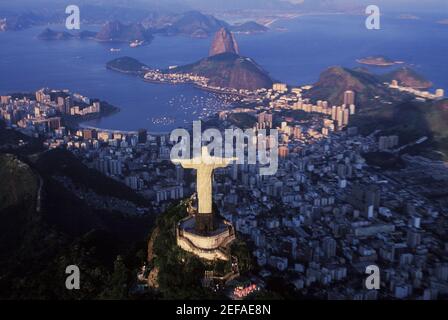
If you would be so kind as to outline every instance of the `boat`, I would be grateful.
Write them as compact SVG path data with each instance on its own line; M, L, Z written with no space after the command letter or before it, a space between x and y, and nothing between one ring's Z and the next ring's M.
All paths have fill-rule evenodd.
M144 41L134 40L136 41L132 41L130 44L130 47L133 48L140 46L144 43Z

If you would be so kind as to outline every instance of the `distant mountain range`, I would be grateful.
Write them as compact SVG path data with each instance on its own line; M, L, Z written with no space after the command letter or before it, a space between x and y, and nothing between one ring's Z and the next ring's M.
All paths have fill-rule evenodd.
M256 22L252 21L249 21L244 23L235 25L230 27L230 30L235 33L239 33L250 34L268 32L269 28Z
M253 90L263 88L272 88L273 81L268 73L251 58L240 56L238 53L238 46L235 39L230 31L225 28L221 28L216 34L211 45L210 56L193 63L186 65L180 66L160 71L163 73L185 73L198 75L209 79L209 85L225 88L242 89ZM124 73L130 73L143 76L147 68L147 66L141 62L130 57L122 57L106 63L107 68Z
M195 8L202 9L200 10L217 11L242 10L292 10L300 8L297 4L298 0L294 1L282 0L228 0L224 1L218 0L186 0L186 3ZM316 1L314 0L307 0L310 1Z
M227 28L235 32L248 33L255 33L264 32L269 29L253 21L249 21L245 23L231 26L226 22L216 18L212 15L204 14L198 11L188 11L183 13L169 14L153 13L143 20L142 24L154 34L173 35L185 35L197 38L202 38L209 37L222 28Z
M31 13L22 14L5 17L0 16L0 31L18 31L26 29L34 25L43 23L47 18Z
M343 12L360 14L370 3L366 0L225 0L131 0L79 0L75 3L80 6L83 22L99 24L109 21L119 20L124 23L132 23L141 22L149 16L155 13L162 14L177 14L188 11L195 10L207 12L211 14L218 14L224 12L255 12L267 15L277 13ZM22 26L27 25L46 24L55 22L60 23L64 21L66 17L64 10L67 4L59 0L18 0L14 1L3 1L0 5L0 22L4 17L10 20L15 19L25 21L23 16L31 13L43 21L26 21ZM415 1L407 6L406 12L402 11L404 1L378 0L381 8L402 14L419 13L426 10L435 10L441 12L446 8L446 0ZM8 30L13 30L15 23L9 23Z
M92 39L104 42L129 42L138 41L147 44L151 42L155 34L171 36L180 35L184 35L196 38L206 38L213 34L222 28L233 30L236 32L249 34L256 33L265 32L269 29L252 21L237 25L231 26L227 23L212 16L204 14L198 11L190 11L181 14L163 13L151 13L140 23L135 22L129 23L123 23L118 20L109 21L103 25L99 32L86 31L78 32L57 31L47 28L38 35L38 39L47 40ZM32 24L23 24L23 28L32 26ZM5 27L5 31L10 30Z
M114 22L109 22L104 25L99 32L85 31L72 33L65 31L56 31L49 28L44 29L38 36L39 39L44 40L59 40L82 39L89 39L104 42L132 42L136 41L148 44L153 40L153 36L151 32L146 29L140 24L128 24L130 25L123 24L118 21L112 21Z
M171 35L185 35L198 38L208 37L223 27L228 27L227 23L214 17L215 16L204 14L198 11L190 11L180 14L153 14L144 20L143 20L142 24L152 32L156 34Z
M127 25L123 24L118 21L115 21L106 23L96 35L94 39L98 41L109 42L121 42L142 41L148 43L152 41L153 37L152 33L141 25L136 23Z

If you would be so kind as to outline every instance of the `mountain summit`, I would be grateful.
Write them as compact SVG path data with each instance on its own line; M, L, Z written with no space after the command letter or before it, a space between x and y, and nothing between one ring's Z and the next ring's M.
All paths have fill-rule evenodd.
M140 24L135 24L125 25L118 21L113 21L106 23L96 35L95 39L98 41L109 42L125 42L138 41L151 42L153 38L152 34L147 30Z
M228 29L223 27L216 33L210 49L209 56L212 56L224 53L230 53L239 54L239 50L238 45L234 36Z
M253 60L239 55L239 50L238 45L234 36L227 28L223 27L215 34L215 36L210 49L209 56L191 64L177 67L165 72L174 73L186 73L193 74L205 77L209 80L209 85L226 88L253 90L272 87L273 82L267 72Z

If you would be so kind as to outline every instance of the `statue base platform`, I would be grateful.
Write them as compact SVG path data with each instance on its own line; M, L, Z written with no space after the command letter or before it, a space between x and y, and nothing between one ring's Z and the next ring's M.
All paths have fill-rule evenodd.
M177 245L186 251L206 260L229 260L230 256L228 252L228 246L236 238L234 229L231 223L223 219L215 218L213 231L199 232L197 229L197 215L193 215L182 220L177 224L176 233Z

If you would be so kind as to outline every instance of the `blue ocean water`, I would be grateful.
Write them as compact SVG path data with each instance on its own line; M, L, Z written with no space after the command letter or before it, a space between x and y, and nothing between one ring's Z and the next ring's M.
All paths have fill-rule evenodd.
M305 16L296 19L277 22L274 27L287 29L283 32L272 32L256 36L245 36L239 37L243 54L252 57L267 69L274 78L294 84L314 83L325 68L335 65L350 67L360 66L355 60L364 57L374 55L383 55L391 59L404 61L410 66L433 82L435 87L448 89L448 76L446 70L448 59L448 26L436 23L437 17L426 17L420 20L406 20L394 18L381 18L381 30L369 30L365 28L365 16L350 16L338 14L331 15ZM373 71L379 73L389 71L391 68L368 67Z
M38 27L22 31L0 33L0 94L29 91L34 91L42 87L65 88L92 97L103 99L121 108L121 112L101 119L89 122L88 125L109 129L130 130L146 128L152 131L167 131L177 126L182 125L221 107L222 103L214 94L204 92L188 85L175 86L146 83L135 77L112 72L105 68L106 62L114 58L127 55L135 58L152 67L165 67L190 63L207 55L211 39L191 39L187 37L158 37L148 46L133 48L123 44L104 44L86 40L52 41L41 41L36 38L42 29ZM364 25L364 16L329 15L305 16L290 20L277 21L270 32L258 35L236 35L242 54L251 57L267 70L273 78L294 85L310 84L316 81L325 68L335 65L350 67L358 66L356 59L371 55L384 55L395 60L403 60L434 83L434 87L448 89L447 63L448 43L448 25L437 24L435 19L428 18L419 20L382 19L382 30L367 30ZM390 68L370 68L376 72L387 72ZM111 47L121 48L121 52L110 52ZM93 28L85 27L87 31Z

